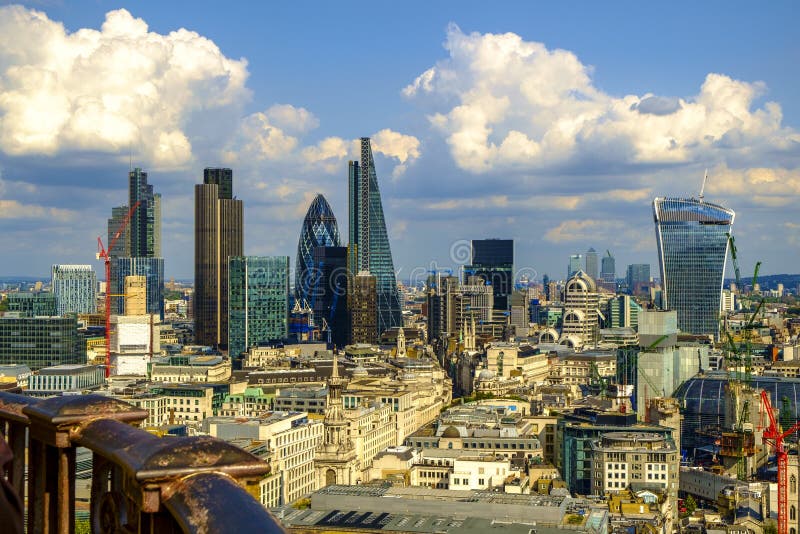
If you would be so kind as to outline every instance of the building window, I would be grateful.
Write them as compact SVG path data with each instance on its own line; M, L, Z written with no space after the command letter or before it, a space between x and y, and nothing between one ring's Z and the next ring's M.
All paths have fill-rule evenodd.
M790 490L793 494L797 492L797 479L795 475L790 476Z

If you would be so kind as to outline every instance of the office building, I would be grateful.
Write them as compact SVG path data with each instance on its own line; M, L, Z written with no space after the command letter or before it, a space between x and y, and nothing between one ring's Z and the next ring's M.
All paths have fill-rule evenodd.
M578 254L572 254L569 258L567 273L567 279L572 278L578 271L582 270L582 255Z
M607 251L607 255L602 257L601 262L601 270L600 277L605 283L612 284L616 282L615 260L614 256L611 255L610 251Z
M350 161L348 172L349 222L349 249L348 268L352 274L366 271L375 276L377 292L376 320L378 335L387 329L403 326L400 302L391 250L388 238L376 172L369 138L361 138L361 161Z
M613 328L629 327L630 328L637 328L639 323L638 321L639 315L642 311L642 307L633 300L630 295L619 295L609 300L608 305L608 327Z
M485 239L481 240L472 240L471 244L472 260L471 265L464 267L466 284L470 277L480 277L485 284L492 286L493 298L493 309L504 312L508 310L510 303L509 299L513 291L514 264L513 239Z
M315 324L323 331L323 335L328 336L325 332L329 333L329 342L336 347L343 347L347 344L349 335L347 301L347 247L331 246L320 246L313 249L312 257L313 267L318 274L318 283L315 283L315 288L311 302L313 308Z
M147 313L157 314L162 320L164 315L164 264L161 241L161 195L154 192L152 185L148 183L148 174L138 167L129 172L129 192L128 205L112 208L112 216L108 221L108 240L105 244L106 248L112 247L108 255L111 259L110 274L106 290L115 295L125 295L125 276L145 276L147 289ZM126 314L126 300L124 296L111 297L111 311L115 314ZM131 206L137 206L131 213L126 227L124 223Z
M228 169L209 169L204 170L204 183L195 186L195 291L193 297L193 313L195 321L195 339L197 343L224 348L228 347L228 269L230 257L243 256L243 202L232 197L232 171Z
M96 274L90 265L53 265L51 271L53 292L56 298L57 310L57 315L64 315L68 313L85 314L96 313L96 299L97 279Z
M56 295L51 292L29 292L19 293L9 293L7 296L8 308L8 312L15 314L22 317L53 316L57 315Z
M650 283L650 264L632 264L627 266L626 281L629 292L634 295L648 292Z
M138 167L129 172L129 206L134 206L138 202L138 206L132 213L127 229L127 233L129 237L130 255L134 257L161 257L161 195L153 192L153 186L148 184L147 173Z
M599 261L598 254L595 249L590 247L588 251L586 252L584 258L585 264L585 273L594 280L597 281L599 276Z
M228 335L229 351L232 358L237 359L251 347L259 343L287 339L288 332L289 256L268 257L248 256L234 256L229 259Z
M128 232L128 227L123 224L129 210L129 206L125 205L112 208L112 216L108 220L108 229L107 238L105 245L110 257L130 257L130 238Z
M377 343L378 337L377 312L377 278L368 272L362 272L351 278L352 287L348 291L350 334L350 343Z
M427 293L428 330L427 334L429 343L443 343L448 336L455 335L458 331L455 325L455 309L454 300L459 288L459 279L454 276L437 272L429 276L426 283Z
M17 318L7 317L0 318L0 365L24 364L34 371L46 367L63 364L84 364L87 358L78 334L77 317L72 315L65 317L21 317Z
M60 364L41 369L29 379L28 395L36 397L59 396L67 394L81 394L81 392L100 388L105 382L105 373L102 366L81 364Z
M320 287L321 279L314 263L313 256L315 247L340 247L340 236L336 219L328 203L322 194L317 194L308 209L301 228L297 251L295 269L294 294L297 299L310 305L313 300L319 296L318 292L326 289Z
M578 348L597 342L598 328L598 313L599 299L595 281L580 270L567 281L565 289L565 298L560 343Z
M146 290L146 313L154 314L163 320L164 314L164 258L148 257L119 257L111 259L112 284L109 289L113 295L125 295L125 279L132 276L145 278ZM122 315L126 314L126 298L122 297L111 297L111 309L113 314Z
M721 293L728 250L729 237L735 215L732 210L696 199L656 198L653 203L664 306L668 309L677 311L679 328L685 333L719 335L719 320Z

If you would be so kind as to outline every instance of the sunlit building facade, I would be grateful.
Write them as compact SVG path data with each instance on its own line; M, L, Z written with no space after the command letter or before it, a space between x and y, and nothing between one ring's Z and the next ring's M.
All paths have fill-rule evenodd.
M656 198L653 203L656 234L663 291L664 308L677 311L678 327L681 331L694 334L712 334L717 336L719 332L719 318L722 287L728 250L729 236L735 215L732 210L696 199L666 198Z

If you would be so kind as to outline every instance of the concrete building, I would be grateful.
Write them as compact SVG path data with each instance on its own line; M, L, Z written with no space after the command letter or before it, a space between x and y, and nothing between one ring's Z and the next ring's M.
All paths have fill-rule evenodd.
M265 414L261 417L255 418L210 417L203 424L211 436L227 440L244 439L264 442L269 452L269 458L273 474L280 477L280 492L277 500L270 498L264 503L268 508L292 503L316 489L316 479L314 471L314 453L323 440L323 424L319 421L310 420L305 413L277 411Z
M222 382L228 380L231 376L231 361L220 356L210 355L199 355L195 356L181 355L156 359L152 360L151 377L152 382L182 383L191 382Z
M124 292L125 304L124 309L125 315L134 316L147 315L147 276L126 276L124 279Z
M41 369L37 373L30 376L28 387L28 394L35 396L50 396L68 394L78 394L85 390L98 389L105 381L105 372L101 366L87 365L63 364Z
M561 337L559 343L580 349L585 345L590 345L596 342L598 333L599 301L595 281L579 270L567 282L565 289L565 298Z
M486 368L498 377L507 378L518 375L525 384L540 384L545 382L549 372L547 354L540 351L536 347L525 344L498 342L493 342L486 347Z

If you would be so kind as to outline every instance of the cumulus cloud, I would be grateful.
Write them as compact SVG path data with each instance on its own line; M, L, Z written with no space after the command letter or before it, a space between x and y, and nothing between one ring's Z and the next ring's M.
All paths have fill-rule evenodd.
M800 169L790 169L778 167L773 168L759 167L739 169L732 169L723 164L710 169L707 187L709 193L718 196L734 196L743 198L757 205L776 207L788 205L790 203L795 204L800 196Z
M181 29L163 35L149 31L147 24L124 9L108 12L100 30L84 29L69 34L61 23L50 20L44 13L18 6L0 7L0 150L9 155L55 155L74 150L127 154L130 149L150 167L173 168L185 166L192 158L192 142L185 126L193 114L220 108L238 109L249 94L245 84L248 74L246 61L228 59L213 42L192 31Z
M76 212L66 209L29 204L24 204L14 200L4 200L0 199L0 219L17 220L37 219L46 220L53 220L61 222L67 222L75 219Z
M224 150L224 159L229 163L259 161L299 165L310 171L321 171L329 174L342 171L343 166L348 159L358 159L360 155L360 139L346 139L336 136L328 136L314 143L305 143L304 134L320 125L318 119L308 110L284 104L276 104L264 112L258 112L244 118L235 137ZM396 178L403 174L411 163L421 156L420 141L414 136L400 133L387 128L371 135L373 153L382 155L397 162L392 171L392 176Z
M617 96L607 94L595 86L591 78L592 68L584 64L570 51L546 48L544 44L524 40L514 33L496 34L464 33L454 24L448 28L445 46L449 56L425 71L401 92L410 99L433 99L441 109L429 116L430 124L444 136L453 159L461 169L474 173L510 170L543 170L557 165L584 164L587 160L628 165L688 163L706 159L724 148L727 154L739 152L752 155L753 151L796 150L800 147L800 134L782 125L781 107L772 101L755 108L755 101L766 92L763 84L735 80L722 74L709 73L696 94L684 98L666 97L652 94Z

